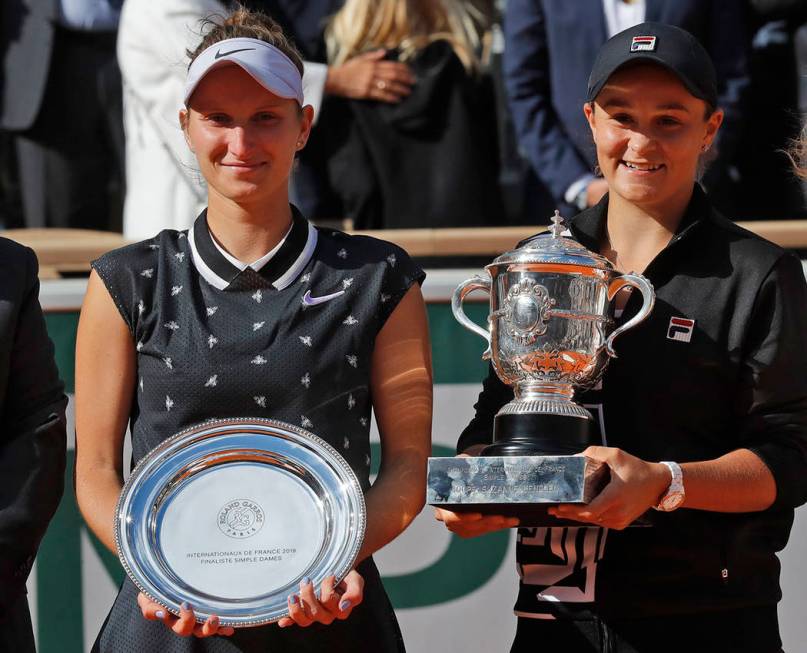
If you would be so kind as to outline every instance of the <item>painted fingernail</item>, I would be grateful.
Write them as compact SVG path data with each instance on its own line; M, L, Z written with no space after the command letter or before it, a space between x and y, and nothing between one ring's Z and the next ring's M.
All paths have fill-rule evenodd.
M298 598L296 594L293 594L289 596L289 601L292 605L296 605L298 600Z
M306 576L306 577L303 578L301 582L302 585L309 585L311 582L310 578Z
M350 608L352 604L353 603L349 600L343 600L339 605L339 610L344 611Z
M191 604L189 602L185 601L183 601L180 606L182 610L191 610L192 608Z
M159 619L164 619L165 617L165 613L163 610L159 610L155 612L155 616Z

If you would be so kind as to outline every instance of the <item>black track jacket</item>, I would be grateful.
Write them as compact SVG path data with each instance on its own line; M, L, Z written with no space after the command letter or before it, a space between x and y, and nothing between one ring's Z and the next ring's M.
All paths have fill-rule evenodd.
M651 511L654 527L609 531L596 563L596 589L586 610L611 619L729 609L736 607L775 604L780 598L778 552L787 544L795 507L807 501L807 287L799 258L730 222L713 209L698 185L676 235L644 271L656 290L656 305L648 320L616 340L617 358L610 361L600 390L588 391L576 399L584 404L601 404L600 422L608 444L650 461L674 460L680 463L713 459L741 447L754 451L770 469L776 481L777 497L773 506L763 512L731 514L682 509L667 514ZM490 441L494 414L514 395L490 370L476 405L476 415L459 439L458 450ZM575 217L570 228L574 237L592 251L598 251L607 211L607 198ZM581 615L581 606L546 605L523 582L515 611ZM623 320L637 312L641 298L634 292L624 312ZM518 555L521 566L530 552L520 542Z

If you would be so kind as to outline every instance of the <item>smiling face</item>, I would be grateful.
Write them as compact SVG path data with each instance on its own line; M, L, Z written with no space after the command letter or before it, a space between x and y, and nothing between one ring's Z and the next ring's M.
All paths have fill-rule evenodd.
M692 95L674 74L657 65L642 64L620 69L611 76L592 104L585 104L584 109L595 143L599 165L612 193L639 207L663 211L666 206L674 207L687 202L696 178L700 155L712 142L722 121L722 111L717 110L707 117L707 104Z
M179 112L188 145L196 155L201 172L208 185L209 195L215 194L242 205L254 205L275 200L286 201L288 181L295 154L305 143L310 132L313 111L307 106L301 109L295 100L280 98L263 87L238 65L228 65L213 70L202 79L189 100L189 109Z

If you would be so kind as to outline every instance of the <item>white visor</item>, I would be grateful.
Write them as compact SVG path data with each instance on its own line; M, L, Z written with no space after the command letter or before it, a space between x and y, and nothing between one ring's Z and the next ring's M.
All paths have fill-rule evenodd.
M258 39L246 38L234 38L218 42L204 50L193 62L188 71L183 102L187 106L190 98L199 83L208 72L221 66L234 63L240 66L262 86L277 96L288 99L295 99L302 107L304 103L301 74L289 57L276 47Z

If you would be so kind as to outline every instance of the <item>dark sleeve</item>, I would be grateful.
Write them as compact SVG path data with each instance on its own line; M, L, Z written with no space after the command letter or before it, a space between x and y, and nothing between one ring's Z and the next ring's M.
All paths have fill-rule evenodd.
M379 331L410 288L415 283L422 284L426 275L419 265L401 248L388 243L389 248L384 265L384 276L381 288L381 296L378 303L379 309Z
M384 213L377 171L368 151L364 136L359 124L359 118L363 112L372 114L377 108L363 101L349 101L342 98L326 98L316 130L320 132L319 140L324 143L319 157L327 173L328 186L339 199L340 208L345 217L352 219L355 229L378 229L384 227Z
M475 414L471 421L461 434L457 444L457 452L462 453L472 446L480 444L488 444L492 443L493 423L493 418L502 406L514 398L512 389L501 381L490 364L488 374L484 381L482 390L475 405Z
M803 0L750 0L749 5L756 14L759 19L767 21L780 20L789 20L795 23L803 21L807 15L807 7Z
M716 173L726 169L734 160L741 140L748 109L750 82L749 61L751 45L749 21L749 12L745 2L741 0L713 0L709 39L709 52L715 65L718 84L718 106L724 110L724 118L717 139L717 159L711 169ZM707 171L707 184L710 177Z
M145 259L136 253L138 249L143 250L153 241L146 241L108 252L91 263L92 268L97 272L131 333L135 335L138 297L137 279L139 275L141 279L151 278L157 274L156 263L153 259Z
M561 200L571 184L592 171L569 137L553 107L550 77L550 57L545 19L538 0L508 0L504 21L505 49L503 59L503 74L509 104L520 145L538 176L550 189L557 200Z
M36 257L30 249L24 252L24 290L16 319L3 336L11 339L6 393L0 408L0 566L0 610L4 609L25 591L25 583L38 547L63 493L66 449L65 397L54 359L54 347L47 334L44 319L38 298L39 290Z
M757 454L769 468L776 482L777 492L775 507L792 508L807 502L807 348L804 341L807 330L807 286L800 261L794 255L786 254L778 261L762 284L755 303L748 334L742 377L744 404L748 406L741 433L742 445Z

